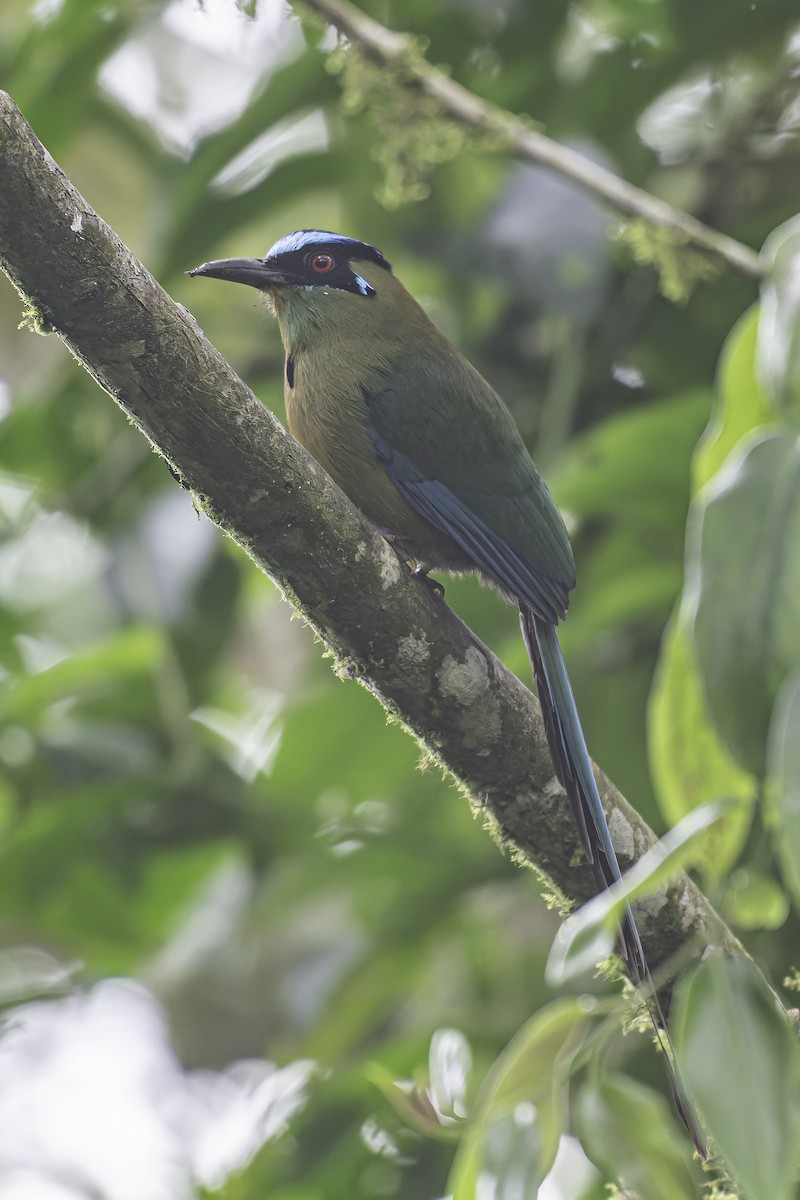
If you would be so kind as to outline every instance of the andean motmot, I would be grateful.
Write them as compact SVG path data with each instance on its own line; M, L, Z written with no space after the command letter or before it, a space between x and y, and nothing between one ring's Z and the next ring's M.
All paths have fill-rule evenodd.
M285 352L285 394L288 428L420 575L432 570L476 573L519 607L521 626L538 689L546 733L557 776L566 793L599 888L607 888L621 877L556 631L576 581L573 554L565 524L505 404L491 386L439 330L396 277L381 251L359 240L320 230L301 230L281 237L263 258L236 258L206 262L188 273L251 285L264 293L278 321ZM653 987L648 965L632 912L627 908L621 927L621 946L632 978ZM701 1154L704 1143L671 1078L678 1108ZM655 1029L666 1028L653 991Z

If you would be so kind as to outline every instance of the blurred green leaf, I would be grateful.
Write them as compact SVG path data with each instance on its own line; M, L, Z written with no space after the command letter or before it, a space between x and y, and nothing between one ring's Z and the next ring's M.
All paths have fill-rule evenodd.
M567 920L559 930L552 945L546 968L546 980L551 987L559 987L594 969L613 952L617 938L614 908L590 908L594 901L589 901ZM568 924L573 919L575 924Z
M706 959L678 988L673 1009L673 1036L684 1084L716 1147L747 1200L792 1200L800 1159L800 1054L796 1034L759 972L746 960L715 955Z
M0 698L0 717L9 720L37 720L48 706L79 693L104 692L117 689L124 678L153 672L161 662L164 652L164 634L158 627L141 625L121 630L102 642L74 651L51 667L16 679Z
M379 1088L400 1117L410 1126L429 1137L457 1138L463 1130L467 1113L467 1093L472 1065L472 1052L468 1041L460 1031L452 1029L439 1029L432 1035L429 1051L429 1083L425 1086L405 1081L396 1081L380 1063L370 1063L366 1070L367 1077Z
M259 772L269 774L271 765L279 749L282 731L280 716L281 698L273 693L258 692L243 698L241 710L235 713L224 709L205 707L197 709L192 713L192 718L211 732L217 738L232 769L248 783L252 783Z
M338 788L355 799L361 800L390 791L408 770L414 771L418 755L418 748L396 728L387 726L384 715L366 691L350 682L326 681L327 686L314 691L311 695L299 697L292 709L284 712L285 724L279 751L273 767L272 778L278 792L300 798L328 790L330 777L336 779ZM328 774L320 777L319 760L328 763ZM362 735L354 747L352 729L359 729ZM315 754L309 756L308 747L314 744ZM427 777L417 782L427 786Z
M596 1083L586 1083L580 1089L574 1109L577 1131L588 1154L610 1179L621 1183L634 1194L650 1200L693 1200L698 1194L698 1185L691 1170L684 1136L680 1135L664 1098L651 1089L622 1075L611 1075Z
M230 855L230 845L223 842L154 848L121 839L123 825L147 814L141 798L141 782L122 779L71 789L61 788L58 804L38 805L16 822L13 841L0 849L0 901L7 927L23 929L34 919L47 937L73 955L79 955L96 973L131 973L140 968L144 957L158 949L173 931L174 924L195 898L197 891Z
M723 879L738 856L747 835L758 784L753 776L738 766L724 748L710 719L708 708L693 650L689 622L679 609L673 617L665 632L648 708L648 740L653 781L663 813L671 824L675 824L694 808L721 799L738 800L706 833L699 844L697 862L706 876L715 879Z
M783 924L789 913L789 900L778 882L769 876L750 867L735 870L729 879L723 895L722 911L731 924L742 929L777 929Z
M628 523L672 522L676 497L679 504L688 496L690 456L707 419L710 403L710 393L701 389L609 418L575 442L567 450L553 487L560 504L577 514L621 515Z
M444 1119L432 1101L428 1091L410 1082L395 1080L389 1071L380 1064L372 1062L368 1065L365 1071L366 1076L383 1094L399 1117L410 1127L426 1137L441 1137L449 1139L459 1136L461 1132L461 1127Z
M768 269L762 287L761 311L758 333L757 359L762 377L781 415L796 426L800 418L800 216L795 216L770 234L761 252Z
M773 703L783 681L800 663L800 456L797 439L788 433L769 433L756 437L701 494L694 511L687 569L695 581L697 598L693 626L694 646L710 710L718 730L730 752L741 765L761 777L765 769L767 731Z
M716 474L740 440L753 429L774 422L775 415L762 388L756 372L756 348L759 325L759 306L753 305L734 325L723 346L716 377L714 405L710 422L697 447L692 464L692 489L694 495Z
M50 11L50 18L33 23L24 42L17 47L16 59L4 77L4 86L11 91L42 139L54 152L66 142L76 137L91 110L97 86L97 71L126 34L131 31L133 13L124 4L109 10L100 0L66 0Z
M479 1122L523 1100L535 1101L547 1093L555 1078L565 1075L586 1031L589 1021L585 1005L578 998L567 998L550 1003L524 1025L498 1057L480 1088L475 1105L475 1116Z
M436 1108L443 1116L455 1119L467 1117L467 1092L472 1066L472 1056L469 1043L460 1031L452 1029L440 1029L435 1032L431 1040L429 1056L429 1068L431 1097Z
M276 124L289 116L302 114L336 97L336 86L324 66L317 51L309 49L292 61L275 70L235 121L201 140L190 162L176 177L168 225L164 232L162 269L168 273L186 268L185 262L199 251L202 239L210 236L216 221L211 215L221 208L225 209L234 199L213 186L213 180L232 160ZM270 179L267 188L257 188L262 203L269 197L269 208L281 200L281 188L275 189L275 179ZM227 228L235 227L237 221L234 208ZM206 244L206 259L211 255L213 240Z
M668 544L669 538L654 538L652 525L632 528L628 521L612 527L602 536L594 535L581 567L580 580L564 631L564 639L572 654L591 652L599 639L614 635L631 626L660 626L680 593L683 580L681 543L676 535L672 548ZM688 494L684 499L682 513L688 505ZM675 528L676 534L683 524L682 518Z
M595 572L584 574L581 581L590 597L574 615L570 613L570 625L566 638L573 654L603 633L621 629L654 614L668 612L681 586L682 576L679 564L643 558L628 562L623 569L613 569L612 548L606 544L603 548L602 556L605 578L599 581Z
M793 898L795 909L800 911L800 671L788 677L780 691L775 705L770 726L768 768L773 804L771 810L775 847L780 861L783 878Z
M581 1000L571 998L553 1002L536 1014L515 1036L491 1068L478 1093L470 1126L462 1137L447 1184L454 1200L480 1200L484 1183L509 1200L516 1195L532 1195L551 1168L566 1121L567 1087L570 1065L581 1044L590 1019Z
M638 896L651 894L672 877L691 854L697 841L724 813L727 804L719 801L692 811L643 855L619 882L601 892L568 917L558 930L547 961L546 978L552 987L562 986L595 966L613 950L619 925L627 905Z
M520 1102L510 1111L499 1116L482 1130L479 1156L470 1145L473 1135L466 1134L468 1147L464 1156L464 1165L457 1175L455 1167L448 1183L452 1200L479 1200L487 1194L499 1200L514 1200L521 1196L534 1195L550 1168L555 1157L555 1148L551 1153L548 1145L554 1133L549 1106L546 1102L538 1107L528 1102ZM461 1154L460 1149L456 1159L458 1165Z

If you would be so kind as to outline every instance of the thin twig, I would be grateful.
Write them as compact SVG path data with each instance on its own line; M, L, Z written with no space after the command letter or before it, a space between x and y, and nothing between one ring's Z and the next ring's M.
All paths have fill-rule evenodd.
M521 160L550 168L607 202L619 212L671 230L687 243L748 278L759 280L765 271L760 257L753 249L704 224L691 215L644 190L629 183L572 149L529 127L523 119L486 101L452 79L425 60L412 36L393 32L344 0L302 0L302 5L330 22L351 41L387 67L398 68L425 93L435 99L450 116L475 130L500 138L511 154Z

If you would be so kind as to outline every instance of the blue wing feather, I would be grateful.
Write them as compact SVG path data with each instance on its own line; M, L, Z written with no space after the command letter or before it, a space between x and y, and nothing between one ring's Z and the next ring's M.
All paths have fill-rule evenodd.
M522 600L537 614L554 624L566 614L568 591L561 583L537 571L487 525L485 521L457 496L453 490L439 480L426 478L407 455L394 449L368 418L366 426L378 456L388 476L412 507L436 527L444 530L474 562L477 570L493 580L504 593L515 600Z
M531 567L443 482L425 477L408 456L396 450L368 419L367 428L379 459L395 485L419 514L450 536L474 562L479 571L490 578L521 607L523 629L540 691L551 751L561 781L571 801L588 859L595 867L600 885L607 886L622 877L608 828L554 625L565 609L557 588ZM638 932L630 914L622 926L627 958L637 977L644 978L647 968Z
M378 459L394 485L420 516L451 537L478 569L519 605L522 628L538 687L546 733L558 778L567 793L588 859L600 888L609 887L622 876L608 827L554 625L564 616L573 579L569 542L564 530L563 541L554 520L549 493L539 491L530 518L524 559L499 531L516 526L503 520L503 506L517 499L507 491L488 488L499 519L490 527L475 509L482 504L481 479L469 479L464 486L465 500L440 479L432 478L383 434L370 416L364 420ZM633 978L651 987L650 1012L659 1042L671 1043L632 910L626 905L620 928L623 951ZM703 1136L684 1098L679 1079L666 1056L668 1073L677 1109L703 1159L707 1156ZM426 462L425 450L420 447L421 461ZM544 527L537 528L537 513Z

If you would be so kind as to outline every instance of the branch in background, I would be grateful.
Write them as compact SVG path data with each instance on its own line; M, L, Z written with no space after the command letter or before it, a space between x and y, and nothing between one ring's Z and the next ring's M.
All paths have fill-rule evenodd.
M391 548L299 444L294 441L205 338L189 313L174 302L90 207L50 157L10 98L0 91L0 262L43 326L56 331L87 369L165 458L211 519L236 540L278 585L334 653L342 673L358 678L419 740L431 757L455 777L478 809L490 819L499 838L572 900L583 901L595 890L562 788L555 782L538 704L528 689L437 599L412 579ZM661 902L641 912L641 928L653 963L663 962L693 938L739 950L738 943L696 886L683 876L671 883ZM605 777L598 779L624 868L653 844L655 836Z
M625 181L579 153L532 129L523 119L480 98L423 59L416 38L391 31L344 0L301 0L300 10L307 8L334 25L344 36L386 67L394 69L436 101L446 114L470 128L499 140L506 152L523 161L550 168L610 204L618 212L670 230L677 239L751 279L759 280L765 271L758 254L749 247L703 224L691 215Z

